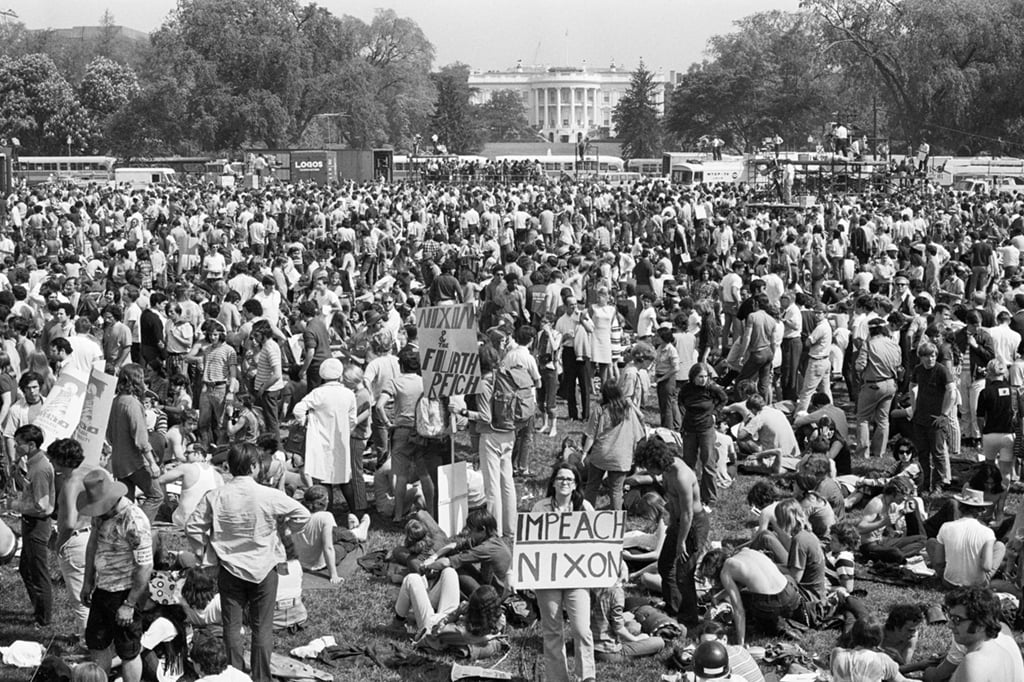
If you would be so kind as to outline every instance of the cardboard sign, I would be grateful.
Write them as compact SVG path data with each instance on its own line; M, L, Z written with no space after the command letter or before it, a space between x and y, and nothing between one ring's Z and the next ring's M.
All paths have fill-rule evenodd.
M481 376L476 328L477 319L474 304L467 304L429 307L416 310L416 315L424 393L432 399L459 394L464 395L477 393Z
M40 428L44 435L44 448L55 440L71 437L74 432L86 398L86 381L75 373L63 372L58 377L46 398L40 411L32 423Z
M84 464L100 465L107 426L109 420L116 387L116 378L94 368L86 386L85 398L73 437L83 446Z
M513 554L513 567L516 587L531 589L598 588L611 587L619 579L622 562L623 541L625 530L625 512L608 510L592 512L528 512L518 514L516 538Z
M448 537L454 537L463 527L468 511L468 462L463 461L438 467L438 485L437 489L438 511L438 524Z

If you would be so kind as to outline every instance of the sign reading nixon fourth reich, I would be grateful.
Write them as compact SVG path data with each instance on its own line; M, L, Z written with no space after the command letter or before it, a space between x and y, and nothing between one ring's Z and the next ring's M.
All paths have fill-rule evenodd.
M421 369L425 394L431 399L477 393L481 376L476 328L476 316L474 305L470 303L450 306L439 306L422 308L415 311L420 349Z
M592 512L527 512L518 514L516 538L513 550L513 567L516 589L602 588L613 586L620 576L625 525L625 512L607 510Z

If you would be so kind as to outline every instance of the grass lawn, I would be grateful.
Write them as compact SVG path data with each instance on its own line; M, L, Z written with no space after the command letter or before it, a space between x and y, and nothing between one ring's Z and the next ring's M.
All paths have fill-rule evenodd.
M306 628L295 634L278 634L275 649L281 653L321 635L332 634L340 644L370 644L398 641L387 631L397 587L372 579L361 571L340 588L307 592L304 598L310 615ZM34 628L26 595L15 564L0 567L0 646L19 638L52 643L51 651L58 653L72 627L66 591L62 584L55 585L54 625L42 631ZM557 439L537 435L533 468L535 475L530 480L517 479L521 510L528 510L542 494L556 446L567 433L582 431L583 425L560 419ZM740 537L747 532L742 522L748 508L744 496L757 477L741 476L720 496L720 504L712 516L712 539ZM512 631L512 652L496 666L531 681L543 679L542 646L538 624L528 629ZM900 602L941 604L942 594L931 586L901 587L860 580L857 585L867 591L867 603L875 612L883 614L890 604ZM448 665L433 669L406 669L396 672L367 664L337 668L334 679L363 681L390 680L432 681L449 679ZM619 665L597 664L601 681L655 680L666 670L658 658L642 659ZM951 638L946 626L927 626L921 637L917 658L944 653ZM374 516L367 550L390 548L399 542L398 528ZM826 655L835 643L836 631L813 632L801 643L809 652ZM29 682L33 671L1 667L1 680ZM468 447L468 437L460 433L457 448L464 454ZM854 463L856 468L879 468L879 461ZM749 643L763 646L771 642L755 636ZM657 413L648 411L648 423L657 423ZM1020 496L1014 496L1007 508L1015 510ZM871 577L862 568L857 576Z

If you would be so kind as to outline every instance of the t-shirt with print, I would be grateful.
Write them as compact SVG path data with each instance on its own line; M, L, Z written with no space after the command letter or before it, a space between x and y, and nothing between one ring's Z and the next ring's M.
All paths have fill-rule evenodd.
M139 507L123 497L116 512L110 519L93 518L91 531L96 540L95 561L96 588L110 592L129 589L133 586L133 575L136 567L153 563L151 528L149 520Z

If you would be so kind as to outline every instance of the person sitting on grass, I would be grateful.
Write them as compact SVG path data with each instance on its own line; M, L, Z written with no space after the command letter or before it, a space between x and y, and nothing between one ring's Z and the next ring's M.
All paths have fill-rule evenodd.
M622 557L631 572L628 577L629 581L635 583L654 593L661 593L661 579L657 569L657 562L664 545L670 516L664 500L661 495L652 492L646 494L637 502L632 511L634 516L648 524L649 530L631 530L626 532Z
M163 485L179 481L181 486L181 493L178 504L170 518L177 528L184 529L187 521L201 499L207 492L223 485L223 478L217 468L212 465L208 456L199 443L190 446L185 452L186 462L169 469L157 480Z
M780 474L785 470L796 470L800 455L795 434L785 414L775 407L766 405L762 395L753 395L746 399L746 407L749 413L739 431L739 440L747 440L750 445L754 446L754 458L752 462L743 462L746 469L752 465L759 469L766 469L771 473Z
M896 477L886 484L882 493L871 500L865 508L858 529L862 536L861 554L867 559L890 564L902 565L909 558L918 554L925 547L926 539L924 535L908 535L908 517L913 518L918 528L923 528L923 503L920 498L914 497L915 489L910 481L902 477Z
M714 620L705 620L698 628L696 632L699 638L698 643L717 641L725 646L728 654L729 668L733 677L738 677L746 682L765 682L765 678L757 663L745 647L728 644L728 633L724 624Z
M507 627L502 599L492 586L484 585L478 588L450 614L440 619L431 627L418 633L417 647L449 653L458 657L476 660L493 657L508 651L509 645L505 633Z
M652 656L662 651L666 643L661 637L648 635L642 632L634 633L627 628L623 615L625 600L625 594L621 578L611 587L594 590L591 597L591 627L594 642L595 660L607 662L621 662L629 658Z
M954 496L960 518L943 524L934 540L929 540L927 547L931 565L946 587L987 585L1001 564L1005 554L1005 545L997 541L993 530L978 520L984 510L993 504L985 500L981 490L965 489L963 494Z
M441 557L424 568L428 571L438 571L449 566L456 569L459 574L460 591L467 597L482 585L492 585L503 598L508 592L507 576L511 566L512 558L509 546L498 533L496 520L485 508L469 513L466 519L463 535L455 542L447 545L438 552Z
M800 594L809 611L818 611L826 597L825 558L821 543L810 529L810 523L803 507L799 501L793 498L780 501L775 509L776 529L775 533L765 532L756 537L750 546L764 551L790 576L795 580L800 590Z
M898 604L890 606L884 626L883 640L879 650L887 654L900 665L900 671L905 674L914 670L923 669L921 664L912 664L916 650L921 630L925 623L925 613L921 606L912 604Z
M881 493L884 486L892 479L898 476L906 478L914 485L921 472L916 455L916 449L911 441L900 438L892 446L893 457L896 461L895 465L880 476L860 476L855 474L836 476L836 481L840 486L845 496L844 507L848 510L858 507L865 501Z
M207 636L195 638L192 644L189 655L198 682L252 682L251 676L234 668L228 664L228 658L222 642L219 638Z
M858 619L849 634L847 646L834 648L829 656L833 682L906 682L906 678L900 673L898 664L886 654L877 650L883 640L883 626L881 621L874 617Z
M311 516L303 528L291 535L296 557L304 570L311 572L326 571L332 585L339 585L344 581L344 577L339 575L338 566L347 555L356 550L366 541L370 520L369 515L365 515L361 521L353 514L348 515L348 529L338 528L333 514L327 510L329 498L327 489L321 485L314 485L304 493L303 504L309 509Z

